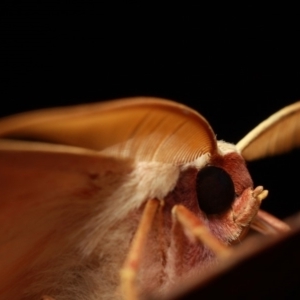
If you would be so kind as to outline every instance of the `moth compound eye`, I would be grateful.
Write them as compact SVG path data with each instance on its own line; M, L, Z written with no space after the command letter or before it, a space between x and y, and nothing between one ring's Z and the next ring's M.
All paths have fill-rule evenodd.
M229 174L224 170L218 167L212 166L208 166L199 171L197 175L196 183L196 187L198 202L201 210L207 214L216 214L224 212L229 209L235 198L235 194L234 185L232 180Z

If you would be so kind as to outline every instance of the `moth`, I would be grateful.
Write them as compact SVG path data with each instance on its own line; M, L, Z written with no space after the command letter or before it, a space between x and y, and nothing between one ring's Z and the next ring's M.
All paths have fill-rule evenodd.
M300 145L299 122L300 103L296 103L276 113L253 130L236 145L217 140L213 131L205 118L192 109L172 101L153 98L139 97L70 107L40 110L3 118L0 122L0 184L1 192L0 209L0 299L42 299L47 300L78 299L82 300L119 299L131 300L149 296L157 298L165 296L181 283L216 266L220 260L230 259L233 254L231 245L239 242L250 227L264 234L276 234L290 230L285 223L260 209L261 202L268 194L261 186L254 187L244 161L280 154Z

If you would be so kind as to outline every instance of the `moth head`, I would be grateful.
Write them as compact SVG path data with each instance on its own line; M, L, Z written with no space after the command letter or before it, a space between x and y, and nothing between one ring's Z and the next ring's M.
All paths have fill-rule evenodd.
M216 143L217 145L217 151L198 159L184 167L183 167L174 189L166 199L174 205L181 204L189 209L208 226L213 233L220 239L228 244L238 239L243 231L249 227L259 208L260 202L256 200L253 194L253 183L247 168L245 161L234 145L220 141Z

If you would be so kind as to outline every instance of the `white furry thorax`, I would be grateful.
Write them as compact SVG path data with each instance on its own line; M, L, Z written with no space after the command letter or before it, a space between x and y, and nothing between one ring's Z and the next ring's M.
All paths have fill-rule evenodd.
M219 154L223 156L230 153L235 152L239 154L241 154L240 153L236 147L236 145L226 142L222 140L218 140L220 141L217 141L218 151Z

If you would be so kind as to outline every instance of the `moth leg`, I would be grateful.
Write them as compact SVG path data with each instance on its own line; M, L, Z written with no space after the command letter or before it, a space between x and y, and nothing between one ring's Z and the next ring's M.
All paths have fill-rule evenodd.
M247 199L250 195L250 197L249 201L247 201L246 205L240 203L234 204L233 209L233 222L242 228L249 228L250 225L258 211L262 201L267 197L268 193L269 192L262 187L263 186L258 186L252 191L248 191L244 194Z
M143 251L144 246L145 246L148 234L151 228L151 225L155 217L155 214L161 202L153 198L152 200L148 200L145 207L140 221L136 232L134 236L127 256L124 264L121 270L121 290L123 299L128 300L134 300L138 299L138 296L135 283L136 278L138 269L141 259Z
M233 210L235 215L234 218L235 222L241 226L246 228L249 224L252 229L253 229L265 235L272 235L284 232L286 232L290 229L288 225L280 220L264 211L259 209L261 202L268 196L268 191L264 190L262 186L259 186L254 189L252 193L252 197L248 204L246 208L241 208L237 207ZM253 217L253 211L258 211Z
M253 220L251 224L251 228L265 235L275 235L277 234L286 232L290 230L290 229L289 225L270 214L260 209L257 214Z
M175 205L172 210L173 215L175 219L180 223L187 235L195 238L200 241L205 245L206 245L220 258L228 257L231 251L226 245L219 241L201 221L195 215L195 214L182 205Z

